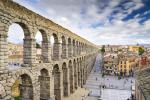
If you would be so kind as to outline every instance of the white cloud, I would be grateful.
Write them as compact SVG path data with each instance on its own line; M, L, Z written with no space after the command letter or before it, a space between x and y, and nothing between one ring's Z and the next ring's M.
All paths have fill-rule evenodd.
M131 37L141 36L141 34L146 35L150 31L149 27L150 25L150 21L146 21L143 25L139 24L139 20L142 18L138 18L141 14L137 14L134 18L127 21L122 21L123 17L124 18L130 14L134 11L144 6L141 0L133 0L130 2L123 5L124 6L126 10L124 10L119 7L115 7L118 6L122 0L108 0L108 2L103 0L43 0L45 1L41 0L35 4L30 4L24 0L13 0L40 14L71 30L72 31L94 43L99 44L135 44L138 42L145 43L149 43L149 41L141 37L137 39L136 38L132 39ZM100 26L95 27L91 27L91 25L98 23L102 23L102 25ZM112 12L115 11L116 10L119 12L113 15L112 16ZM114 18L112 20L110 23L109 18L110 16ZM144 12L147 13L149 12Z

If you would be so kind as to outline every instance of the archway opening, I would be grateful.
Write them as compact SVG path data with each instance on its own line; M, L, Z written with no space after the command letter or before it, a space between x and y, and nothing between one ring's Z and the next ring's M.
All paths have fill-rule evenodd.
M78 87L78 83L77 70L76 62L75 59L73 63L74 71L74 81L75 83L74 86L76 90Z
M82 88L83 86L83 69L82 62L82 58L80 58L80 84Z
M73 82L73 76L74 78L73 74L73 70L72 61L70 59L69 64L69 74L70 86L70 93L73 93L74 92L74 88L73 85L74 87Z
M61 87L60 89L61 80L59 68L58 64L56 64L56 66L55 64L53 68L54 82L54 90L55 100L61 100Z
M42 33L39 31L38 30L35 36L36 42L36 61L40 63L42 62L42 41L43 41L42 37Z
M51 37L50 36L51 48L51 55L53 56L51 56L53 60L57 60L59 56L59 48L58 39L57 35L53 33Z
M36 41L36 60L40 63L44 62L48 62L49 60L49 55L48 57L49 53L48 50L49 52L49 40L48 40L46 32L44 30L40 29L39 32L38 30L35 37Z
M61 40L62 44L62 54L61 56L64 60L67 56L67 51L66 40L64 36L62 36L61 38L62 42Z
M73 56L76 56L76 49L75 40L73 40Z
M16 100L33 100L33 88L31 78L26 74L24 74L20 76L18 80L16 80L11 89L13 90L11 90L12 94L12 97Z
M20 23L14 23L10 25L8 31L8 39L7 37L8 45L7 44L8 52L8 66L9 66L8 68L12 70L20 68L23 63L24 63L23 60L23 42L24 36L26 36L28 32L27 28L24 24Z
M78 52L80 56L81 53L81 43L79 41L78 46Z
M72 57L72 45L71 38L68 38L68 57Z
M63 73L63 96L65 97L69 95L68 86L68 70L66 64L67 63L63 63L62 67Z
M79 48L78 41L76 43L76 48L77 46L76 50L78 56L79 54Z
M47 69L43 69L40 71L41 73L40 77L39 75L40 87L40 100L50 100L50 78L48 72L48 70Z
M78 58L77 60L77 65L78 77L78 86L82 86L80 85L81 81L79 80L81 79L80 75L81 76L80 64L80 60Z

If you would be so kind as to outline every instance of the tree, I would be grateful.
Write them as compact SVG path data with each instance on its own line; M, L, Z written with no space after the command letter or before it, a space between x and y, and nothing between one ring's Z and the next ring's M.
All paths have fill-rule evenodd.
M118 80L122 79L121 78L120 74L118 77Z
M41 48L40 44L38 43L36 43L36 48Z
M102 54L105 53L105 45L103 45L101 49L101 52Z
M122 52L122 49L117 50L120 52Z
M102 73L102 77L106 76L105 75L105 73Z
M140 56L146 51L141 47L140 46L138 52Z

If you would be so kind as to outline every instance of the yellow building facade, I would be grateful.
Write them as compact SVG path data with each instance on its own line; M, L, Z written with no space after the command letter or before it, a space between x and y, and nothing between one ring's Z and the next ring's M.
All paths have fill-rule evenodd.
M126 75L129 75L131 70L133 70L133 67L135 67L137 63L135 58L134 57L131 57L127 58L123 58L119 60L118 69L119 73L120 72L126 73Z

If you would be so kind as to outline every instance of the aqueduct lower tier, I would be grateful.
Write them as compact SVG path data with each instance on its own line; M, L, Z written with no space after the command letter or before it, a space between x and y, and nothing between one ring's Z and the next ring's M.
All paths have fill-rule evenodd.
M10 0L0 0L0 98L3 100L13 100L12 92L12 88L16 81L19 81L18 85L19 85L20 96L21 100L61 100L66 97L75 92L78 87L82 87L84 85L88 75L92 68L95 61L95 58L97 53L97 49L95 45L80 37L70 31L55 23L17 4ZM19 24L22 28L24 32L24 41L23 48L24 46L23 59L23 66L17 70L10 70L8 67L8 50L7 46L8 46L7 36L9 26L14 23ZM42 34L43 41L42 42L42 53L40 59L41 61L39 62L36 57L36 50L35 33L39 30ZM50 38L48 38L52 36L54 37L54 43L52 46L50 43Z

